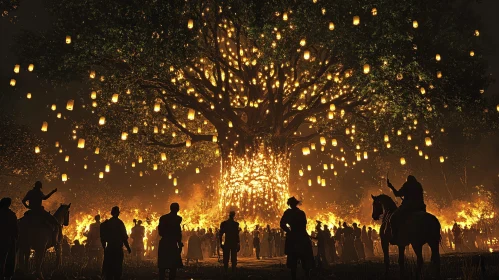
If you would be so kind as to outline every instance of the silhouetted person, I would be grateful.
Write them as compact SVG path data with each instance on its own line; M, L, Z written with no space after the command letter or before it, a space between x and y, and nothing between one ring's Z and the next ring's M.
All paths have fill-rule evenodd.
M216 243L215 235L214 234L212 228L209 228L207 233L206 233L205 237L209 243L209 257L211 257L215 255L216 246L215 242Z
M288 199L287 203L290 208L285 211L280 221L280 227L286 232L285 253L287 256L287 267L291 269L292 280L296 279L296 273L298 260L300 260L306 276L307 278L309 276L310 272L314 265L314 260L311 241L306 229L307 219L304 211L303 211L297 207L300 202L294 196Z
M317 234L316 239L317 237L317 250L318 248L317 255L318 263L321 265L327 266L328 263L326 255L326 243L324 231L322 230L322 226L320 221L317 221L316 230Z
M366 250L366 257L373 257L374 255L374 249L372 237L372 228L370 227L369 226L366 235L365 240L363 240Z
M40 220L48 224L52 229L52 241L54 245L57 244L57 238L59 225L58 221L48 212L44 210L44 208L41 201L49 199L56 191L57 193L57 188L52 191L46 195L42 192L42 183L39 181L37 181L34 186L26 195L23 199L22 203L25 207L29 209L24 215L31 221L31 223L37 220Z
M161 240L159 241L158 258L159 280L165 280L165 272L167 268L169 271L169 280L175 280L177 269L183 267L181 256L182 246L183 248L182 237L182 232L181 227L182 217L178 216L177 214L180 208L178 203L172 203L170 206L170 213L164 215L160 218L158 228L159 236L161 236Z
M235 272L237 263L237 254L240 250L239 227L239 223L234 220L236 214L234 211L230 211L228 220L222 222L220 226L220 234L219 241L221 245L223 252L223 257L224 269L227 274L228 269L229 257L232 265L232 272ZM225 241L222 245L222 239L225 234Z
M80 262L83 260L85 247L81 244L80 244L79 240L75 240L74 243L74 244L71 248L71 256L73 261Z
M393 192L396 197L402 197L403 199L401 206L393 213L390 219L390 226L392 234L392 242L397 242L398 236L398 228L402 221L406 218L409 213L420 211L426 211L426 206L424 203L424 198L422 185L418 182L414 176L410 175L407 178L407 180L399 190L396 190L387 178L387 185Z
M323 231L325 244L326 254L326 260L327 260L334 263L337 259L336 250L335 240L330 231L327 225L324 225Z
M145 234L145 229L143 225L142 227L142 221L138 220L133 228L132 227L131 234L130 238L131 237L133 241L132 246L132 248L134 252L134 256L137 260L141 260L144 253L144 241L143 241Z
M357 253L358 258L362 260L365 260L365 256L364 247L361 238L362 234L361 227L360 229L357 225L357 223L353 223L353 229L354 241L355 249Z
M344 262L358 261L358 256L355 248L354 239L354 233L353 228L349 226L346 222L344 222L342 231L343 237L343 243L342 258Z
M17 219L16 215L10 208L11 202L11 198L2 198L0 201L0 270L0 280L6 279L10 279L13 275L15 269L16 259L16 242L18 238L18 232Z
M100 235L101 241L104 251L103 272L105 276L106 280L113 279L119 280L122 275L124 254L123 253L123 246L125 246L129 254L132 252L128 242L128 235L124 223L119 218L120 211L118 206L114 206L111 211L112 218L102 223L100 229Z
M462 230L460 227L460 225L456 223L455 222L452 228L452 231L454 239L455 252L456 251L463 251L463 245Z
M260 233L258 230L258 226L257 226L253 233L253 246L255 249L256 259L259 260L260 260L260 240L260 236L259 238Z
M188 265L190 260L194 260L198 265L199 260L203 260L202 243L201 236L200 238L201 231L200 233L199 227L197 231L193 231L192 235L189 237L188 241L186 261L186 265Z
M96 263L100 264L102 259L101 245L100 236L100 228L101 224L100 219L101 219L100 215L96 215L94 218L95 222L90 225L89 228L87 235L86 233L87 241L87 245L89 261L91 263Z

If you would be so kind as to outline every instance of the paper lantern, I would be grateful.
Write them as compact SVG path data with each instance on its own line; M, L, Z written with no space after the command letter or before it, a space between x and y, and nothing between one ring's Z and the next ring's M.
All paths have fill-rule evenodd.
M334 112L332 111L328 111L328 119L334 119Z
M153 164L153 170L157 170L158 169L158 165L157 164Z
M308 186L312 186L312 182L311 179L308 179Z
M214 142L214 143L218 141L217 138L216 134L215 136L214 134L212 137L212 142Z
M84 163L84 169L86 170L88 168L86 163L85 165Z
M200 173L200 169L198 168L197 167L195 171L197 175L198 174Z
M85 145L85 139L81 138L78 140L78 145L77 147L81 149L83 149Z
M278 32L276 34L276 39L279 40L281 39L281 34L282 33Z
M314 150L316 149L316 147L315 143L311 143L311 149Z
M92 80L93 79L96 77L96 72L92 70L92 72L91 70L89 76Z
M40 153L40 149L37 145L35 148L35 153Z
M230 121L229 120L228 125L231 129L233 127L233 123Z
M364 159L368 159L368 152L366 151L363 152L363 157Z
M186 147L190 147L191 145L192 144L190 139L187 139L186 142Z
M336 139L332 139L332 146L336 147L337 145L338 144Z
M439 159L440 163L443 163L445 160L446 159L442 156L440 156Z
M110 164L106 164L105 167L105 172L108 173L110 172Z
M420 91L423 96L426 92L425 88L423 87L422 88L421 86Z
M59 112L57 115L57 119L58 117L60 119L62 116L61 112L60 114Z
M121 136L121 140L127 140L128 134L127 132L122 132Z
M323 168L324 170L328 170L328 164L323 164Z
M310 148L308 147L302 147L302 151L303 155L309 155L310 153Z
M391 148L391 144L390 143L386 143L386 146L389 150Z
M363 67L363 72L364 74L368 74L370 71L370 66L369 64L365 64Z
M119 95L116 93L112 95L112 101L113 103L117 103L118 101Z
M133 169L136 165L135 162L132 162L131 165Z
M29 64L28 69L28 71L32 72L34 69L34 64Z
M97 92L96 91L92 91L90 96L91 98L91 99L95 100L97 97Z
M160 110L160 104L159 103L155 103L154 108L154 112L159 112Z
M48 123L44 121L42 124L41 131L46 132L48 129Z
M324 187L326 186L326 179L321 179L321 186Z
M133 134L137 134L138 132L138 127L134 126L136 127L133 127L132 132Z
M376 16L377 14L377 8L372 8L371 12L373 16Z
M440 61L441 59L441 55L440 54L436 54L436 58L435 56L436 61Z
M478 37L479 35L480 37L480 33L479 30L475 30L474 32L474 36Z
M326 145L326 138L324 137L320 137L320 141L321 145L324 145L322 146Z
M499 103L496 107L496 109L499 113Z
M153 131L156 135L159 131L158 127L156 126L154 126ZM172 134L173 138L174 137L176 136Z
M430 156L426 155L424 156L425 160L428 160L430 158L428 157Z
M423 151L421 150L418 151L419 156L423 156Z
M475 54L475 53L473 50L469 52L469 54L472 58Z
M97 154L101 153L100 152L100 148L97 147L97 149L96 147L94 153Z
M418 28L419 24L418 25L418 21L414 20L413 23L413 28Z
M138 163L142 163L143 162L143 158L144 157L140 156L138 158Z
M385 134L384 137L384 142L389 142L389 136Z
M92 107L95 107L93 108L97 107L97 102L95 101L92 102Z
M310 52L311 51L308 50L304 51L303 57L305 60L309 60L310 58Z
M162 161L166 161L166 153L161 153L161 159Z
M312 167L311 169L311 165L307 165L307 170L310 171L311 171Z
M57 140L55 143L55 147L57 147L58 148L60 144L59 143Z
M176 186L177 186L177 178L174 178L173 181L173 185Z
M217 148L215 151L215 155L217 155L217 157L220 153L220 150Z
M432 146L432 141L430 137L425 137L425 145L428 146Z
M299 172L299 176L303 176L304 174L303 170L300 169Z
M194 25L194 23L193 19L189 19L188 22L187 27L188 25L188 29L192 29Z
M400 159L400 163L401 165L405 165L406 163L406 161L404 157L401 157Z
M16 64L14 68L14 73L19 73L20 69L20 65L18 64Z
M74 106L74 100L71 99L67 101L66 109L69 111L72 111Z
M442 78L442 72L441 71L437 71L437 78Z
M16 80L15 79L11 79L10 82L10 84L11 86L15 86L16 84Z
M358 16L354 16L353 19L353 25L359 25L360 23L360 17Z
M397 130L397 134L399 137L402 133L402 132L399 128L399 130Z
M177 189L175 189L175 194L178 194L179 192L179 190Z
M287 21L288 19L288 14L289 13L285 12L283 14L283 21Z
M334 30L335 26L333 22L329 22L329 30L332 30L330 31Z
M66 36L65 42L67 43L65 44L71 44L71 36L67 35L69 36Z
M140 178L141 177L143 176L143 172L141 170L139 173Z
M56 108L56 104L52 104L51 109L53 111L55 111L57 107Z
M306 40L303 38L301 39L299 44L301 45L299 46L303 46L302 47L306 45Z
M67 174L62 174L62 181L65 182L67 181Z
M70 159L69 155L66 155L65 157L65 161L68 162L69 162L69 157Z
M188 120L194 120L195 116L195 111L196 110L190 109L188 111Z
M407 140L410 141L412 140L412 137L409 133L407 136Z
M101 116L99 119L99 125L104 125L106 122L106 120L104 116Z
M104 172L99 172L99 177L100 179L104 178Z

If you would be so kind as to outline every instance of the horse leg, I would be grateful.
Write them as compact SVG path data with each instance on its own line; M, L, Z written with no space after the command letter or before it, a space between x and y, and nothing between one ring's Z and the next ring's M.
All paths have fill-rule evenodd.
M389 241L387 240L382 240L381 243L383 253L384 257L385 271L385 278L388 278L389 272L390 261L389 254Z
M435 242L433 242L429 244L429 245L431 249L431 261L436 279L440 279L440 264L439 241Z
M35 250L35 260L36 274L38 278L38 279L43 280L42 268L43 262L45 256L46 250L45 248L39 248Z
M404 277L404 273L405 267L404 263L405 259L405 246L403 246L399 245L398 247L399 251L399 255L398 259L400 270L400 278L403 279Z
M416 279L421 279L421 276L423 264L423 259L422 248L423 246L419 244L415 245L416 244L412 244L412 247L417 257L417 264L416 275Z

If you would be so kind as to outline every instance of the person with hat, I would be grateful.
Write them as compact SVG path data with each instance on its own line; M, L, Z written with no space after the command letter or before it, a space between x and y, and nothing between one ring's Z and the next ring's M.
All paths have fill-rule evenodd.
M310 275L310 271L314 266L314 260L311 240L306 230L307 221L305 212L298 208L300 202L294 196L288 199L287 203L290 208L285 211L280 221L280 226L285 233L286 231L285 249L285 253L287 256L287 267L291 269L291 275L293 280L295 280L298 260L300 261L305 272L306 277Z
M222 222L220 226L219 242L223 251L223 256L224 270L226 274L228 272L228 268L229 258L230 258L232 266L232 272L235 272L237 263L237 254L240 250L239 227L239 223L234 220L236 214L235 211L230 211L228 220ZM222 244L223 237L225 234L225 242Z
M116 279L117 280L121 279L123 268L123 261L124 257L123 250L124 245L130 255L131 251L128 241L128 237L125 225L119 218L120 210L118 206L112 207L111 213L112 217L101 224L100 229L100 237L102 245L104 249L103 274L105 275L106 280Z
M158 227L159 236L161 236L161 240L159 241L158 256L159 280L164 280L166 275L164 274L167 268L169 271L169 280L175 280L177 269L183 267L181 256L182 246L183 248L182 237L182 228L181 230L182 217L176 214L179 212L180 208L178 203L172 203L170 206L170 213L161 216Z

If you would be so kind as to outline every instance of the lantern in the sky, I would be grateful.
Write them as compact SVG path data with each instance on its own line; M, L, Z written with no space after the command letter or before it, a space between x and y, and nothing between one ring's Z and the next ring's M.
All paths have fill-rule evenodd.
M377 14L377 8L372 8L371 12L373 16L376 16Z
M310 148L308 147L302 147L302 151L303 155L309 155L310 153Z
M358 16L354 16L353 19L353 25L359 25L360 23L360 17Z
M92 91L91 93L91 97L90 95L91 99L95 100L97 97L97 92L96 91Z
M334 117L334 112L332 111L328 111L328 119L333 119Z
M67 101L66 109L69 111L72 111L74 106L74 100L71 99Z
M189 19L188 22L187 27L189 28L187 29L192 29L194 25L194 23L193 19Z
M136 165L135 162L132 162L131 165L133 169Z
M410 141L412 140L412 137L409 133L407 136L407 140Z
M423 87L422 88L421 86L420 91L423 96L426 92L425 88Z
M385 134L384 137L384 142L389 142L389 136Z
M230 121L229 120L228 125L231 129L233 126L233 125L232 121Z
M57 118L61 118L62 116L62 114L61 113L57 113Z
M81 138L78 140L78 145L77 147L81 149L83 149L85 145L85 139Z
M363 72L364 74L368 74L370 71L370 66L369 64L365 64L363 67Z
M96 72L92 70L92 72L91 70L89 76L92 80L93 79L96 77Z
M45 120L42 124L41 131L46 132L48 129L48 124Z
M312 182L311 179L308 179L308 186L312 186Z
M368 159L368 152L366 151L363 152L363 157L364 159Z
M65 182L67 181L67 174L62 174L62 181Z
M338 144L336 139L332 139L332 146L336 147L337 145Z
M117 103L118 101L119 95L116 93L112 95L112 101L113 103Z
M333 22L329 22L329 30L332 30L330 31L334 30L335 26Z
M190 109L188 111L188 120L194 120L195 116L195 111L196 110Z
M443 163L445 160L446 159L442 156L440 156L439 159L440 163Z
M413 23L413 28L418 28L419 24L418 25L418 21L414 20Z
M496 107L496 109L499 113L499 103Z
M133 127L132 133L135 134L139 133L138 132L138 127L134 126L136 127Z
M15 86L16 84L16 80L15 79L11 79L10 82L10 84L11 86Z
M104 178L104 172L99 172L99 177L100 179Z
M142 163L143 162L143 158L144 157L140 156L138 158L138 163Z
M300 169L299 172L299 176L303 176L304 174L303 170Z
M173 185L176 186L177 186L177 178L174 178L173 181Z
M218 136L214 135L212 137L212 142L216 143L218 140L217 141L217 137Z
M387 144L386 142L386 146L389 150L391 148L391 144L388 142Z
M328 164L323 164L323 168L324 170L328 170Z
M121 136L121 140L127 140L128 134L127 132L122 132Z
M428 146L432 146L432 141L430 137L425 137L425 145Z
M55 147L59 147L59 145L60 145L58 141L55 142Z
M97 149L96 147L94 153L97 154L101 153L100 152L100 148L97 147Z
M326 145L326 138L324 137L320 137L320 141L321 145L324 145L322 146Z
M143 172L141 170L139 173L140 178L141 177L143 176Z
M198 168L196 168L195 172L196 170L196 174L199 174L200 173L200 169Z
M437 78L442 78L442 72L441 71L437 71Z
M324 187L326 186L326 179L321 179L321 186Z
M309 60L310 58L310 52L311 51L308 50L304 51L303 57L305 60Z
M175 194L178 194L179 192L179 190L177 189L175 189Z
M34 69L34 64L29 64L28 69L28 71L32 72Z
M404 157L401 157L400 159L400 163L401 165L405 165L406 163L406 161Z
M40 149L39 146L36 146L35 149L35 153L40 153Z
M311 169L311 165L307 165L307 170L310 171L311 171L312 167Z
M159 103L155 103L154 108L154 112L159 112L160 110L160 104Z
M314 150L316 149L316 147L315 143L311 143L311 149Z
M161 159L162 161L166 161L166 153L161 153Z
M435 57L436 61L440 61L441 59L441 55L440 54L436 54L436 59Z
M67 43L65 44L71 44L71 36L67 35L69 36L66 36L65 42Z
M283 14L283 21L287 21L288 19L288 14L289 13L285 12Z
M56 108L56 104L52 104L51 109L53 111L55 111L57 107Z
M68 162L69 162L69 155L66 155L65 157L65 161Z
M85 165L84 163L84 169L86 170L88 168L86 163Z
M102 115L99 119L99 125L104 125L106 121L105 117L103 116Z
M157 170L158 169L158 165L157 164L153 164L153 170Z
M105 167L105 172L109 173L110 171L110 164L106 164Z
M186 142L186 147L190 147L191 145L192 144L190 139L187 139Z
M19 73L20 69L20 65L18 64L16 64L14 68L14 73Z

